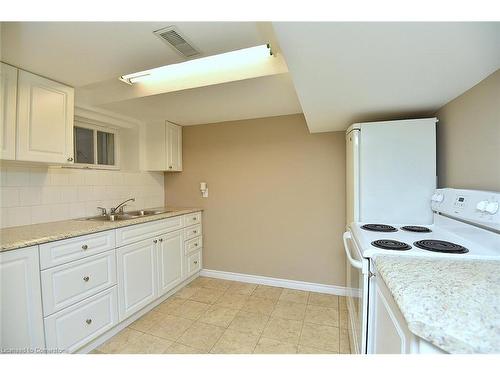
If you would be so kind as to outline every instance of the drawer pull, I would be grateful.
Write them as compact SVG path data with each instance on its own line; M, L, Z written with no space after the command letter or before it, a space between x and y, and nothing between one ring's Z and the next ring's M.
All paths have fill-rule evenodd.
M199 232L196 230L194 230L193 233L196 234Z
M90 278L89 276L85 276L84 278L83 276L83 280L86 282L87 282L91 279Z
M92 319L86 319L86 322L89 326L92 322Z
M82 244L82 249L85 250L89 249L88 248L88 245L84 244L83 246Z
M194 246L197 247L198 245L198 243L195 243Z
M155 243L159 242L157 240L153 240L153 243L157 244Z
M195 266L197 263L198 265L198 261L194 261Z
M195 217L193 217L193 220L196 221L198 219Z
M163 239L161 238L160 237L159 242L163 242Z

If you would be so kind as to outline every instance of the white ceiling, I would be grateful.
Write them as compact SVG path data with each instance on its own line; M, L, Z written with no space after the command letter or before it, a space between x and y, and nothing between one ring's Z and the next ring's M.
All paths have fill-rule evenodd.
M71 85L77 87L115 78L126 74L184 61L175 51L154 35L153 31L175 24L166 20L165 22L2 22L2 60L8 63ZM206 56L262 44L267 42L258 23L244 22L174 22L180 31Z
M302 112L289 74L285 73L240 81L150 96L101 105L102 108L146 121L152 121L164 119L183 125L191 125L281 115L298 113Z
M178 54L154 35L152 31L171 25L173 22L82 22L78 23L36 22L4 23L1 30L1 60L76 87L77 98L84 104L100 104L107 109L142 120L168 119L184 125L261 117L304 112L309 128L313 132L343 130L355 122L423 116L430 114L486 77L500 67L500 23L312 23L290 22L285 23L221 22L174 22L180 30L205 56L257 45L270 41L287 62L289 73L281 74L127 100L127 96L115 96L112 104L100 99L96 89L105 97L123 83L117 81L117 76L182 61Z
M476 84L500 67L500 23L288 23L273 23L275 33L285 58L310 130L314 132L344 130L353 122L399 118L431 113Z

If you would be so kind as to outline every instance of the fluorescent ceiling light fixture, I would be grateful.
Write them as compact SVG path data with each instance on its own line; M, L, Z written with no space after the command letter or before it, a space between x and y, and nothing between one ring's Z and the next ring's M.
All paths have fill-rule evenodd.
M266 44L257 46L220 54L192 60L180 63L168 65L148 70L120 76L120 80L129 84L133 84L138 82L145 83L149 82L153 83L173 80L177 80L181 77L188 79L202 75L219 74L225 72L233 75L239 72L255 69L259 69L262 65L268 62L272 59L273 53L269 44Z

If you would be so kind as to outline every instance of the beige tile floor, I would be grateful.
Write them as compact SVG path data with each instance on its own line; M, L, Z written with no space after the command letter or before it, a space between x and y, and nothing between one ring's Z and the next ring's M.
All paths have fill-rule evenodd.
M350 353L347 329L347 316L345 298L338 296L209 278L199 277L162 303L113 337L92 353L128 353L163 353L167 354L228 353L256 354L273 353L325 354Z

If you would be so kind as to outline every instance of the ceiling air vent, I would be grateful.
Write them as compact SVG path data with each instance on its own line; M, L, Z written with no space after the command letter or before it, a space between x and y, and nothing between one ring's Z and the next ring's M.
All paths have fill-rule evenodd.
M186 58L192 58L196 56L200 55L200 52L191 45L179 32L174 26L170 26L153 32L163 41L175 49L179 53Z

